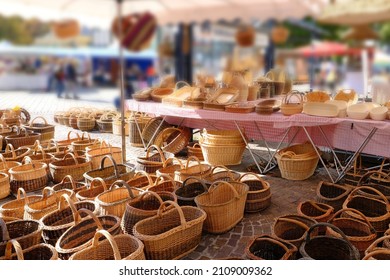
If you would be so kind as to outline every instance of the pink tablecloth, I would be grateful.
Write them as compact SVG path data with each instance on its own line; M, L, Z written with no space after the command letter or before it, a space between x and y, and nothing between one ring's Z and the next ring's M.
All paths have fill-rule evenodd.
M127 109L134 111L144 112L156 115L167 116L166 120L173 124L180 124L193 128L220 129L236 129L234 121L243 129L248 137L253 139L277 142L281 141L283 136L288 128L292 128L286 140L287 141L294 135L297 128L302 127L306 127L316 144L320 146L326 146L326 143L318 127L322 128L333 148L352 151L356 151L374 126L379 129L363 151L365 153L382 156L390 157L390 148L388 143L390 140L390 121L358 120L343 118L331 118L312 116L301 114L289 116L285 116L279 112L271 115L262 115L255 113L244 114L223 112L223 111L198 110L174 107L152 102L139 102L132 100L127 100ZM297 136L296 141L306 141L307 138L302 129ZM261 135L258 130L257 126L261 131ZM265 139L261 139L262 134Z

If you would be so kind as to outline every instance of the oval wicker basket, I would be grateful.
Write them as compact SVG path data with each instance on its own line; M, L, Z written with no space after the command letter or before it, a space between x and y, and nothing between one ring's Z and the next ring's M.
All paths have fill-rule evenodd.
M245 253L248 258L252 260L294 260L298 250L296 246L289 242L284 241L270 235L264 234L263 235L255 236L248 244L245 249Z
M174 176L175 181L179 181L182 182L189 177L196 177L202 179L206 177L211 174L212 166L208 164L204 163L201 163L198 158L191 156L193 157L188 157L185 167L182 169L175 171ZM192 165L189 165L191 161L195 161L196 163Z
M24 125L23 127L24 127L29 131L41 134L40 138L40 142L47 141L54 138L55 134L55 126L51 124L48 124L47 120L42 116L38 116L33 119L32 119L28 125ZM43 122L38 122L36 121L40 119Z
M306 200L308 201L301 202L298 204L297 209L297 213L304 216L315 219L318 222L326 222L332 217L334 213L334 209L333 207L326 204L316 202L311 200Z
M248 185L249 189L245 206L245 212L251 213L254 212L259 212L267 208L271 205L271 196L272 198L271 190L269 182L262 179L259 175L254 173L248 172L241 175L238 181Z
M292 91L282 98L282 102L280 106L280 111L281 111L283 115L288 116L301 113L303 110L303 103L305 102L305 98L304 95L297 91Z

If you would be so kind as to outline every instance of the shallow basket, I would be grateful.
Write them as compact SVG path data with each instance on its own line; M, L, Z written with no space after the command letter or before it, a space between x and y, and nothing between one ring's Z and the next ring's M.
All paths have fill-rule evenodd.
M241 221L244 215L245 204L249 188L245 183L235 182L215 181L210 187L207 192L195 197L195 202L198 207L206 212L207 216L203 230L214 234L223 233L229 231Z
M133 230L134 236L141 240L145 246L145 251L146 259L159 260L167 260L180 259L196 249L201 240L203 224L206 218L206 212L196 207L187 206L179 207L176 202L166 201L159 208L157 215L145 219L136 223ZM166 207L171 205L175 207Z
M70 260L145 260L144 247L142 242L138 239L128 234L119 234L113 237L108 231L102 230L98 230L95 234L92 241L92 245L75 253L70 257ZM99 242L99 237L103 235L106 239Z
M284 148L280 150L275 154L282 177L289 180L305 180L313 175L318 163L319 158L313 147L310 143L305 143L303 144L299 144Z

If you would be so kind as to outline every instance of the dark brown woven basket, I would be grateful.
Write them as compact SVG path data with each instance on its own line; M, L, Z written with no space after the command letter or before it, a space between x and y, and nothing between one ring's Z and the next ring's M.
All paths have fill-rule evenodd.
M58 209L43 216L40 221L43 225L43 229L42 236L45 243L55 246L57 241L66 230L76 223L80 222L81 219L87 216L85 212L78 213L78 210L83 209L81 208L88 209L96 215L98 215L98 211L96 203L93 201L85 201L73 202L68 195L64 194L60 198L59 206Z
M97 230L104 229L113 235L119 234L121 233L120 222L120 217L109 215L96 216L90 211L85 209L81 209L77 212L86 212L90 217L82 220L78 223L72 226L64 232L58 240L55 247L58 253L60 258L66 260L74 253L88 247L92 244L92 240Z
M0 217L0 233L2 233L0 236L0 256L4 256L6 247L7 241L12 239L18 241L22 247L24 249L28 248L32 246L40 243L42 238L41 237L43 226L41 222L34 220L18 220L5 223Z
M390 260L390 248L384 246L380 247L381 242L383 244L390 242L390 235L386 235L377 239L369 246L365 252L365 256L364 256L363 260Z
M245 249L245 253L248 258L254 260L294 260L296 256L296 253L298 250L296 246L289 242L284 241L272 236L266 234L262 234L264 235L254 236L248 244Z
M147 150L145 156L141 156L137 157L136 161L137 163L137 170L142 170L146 172L151 174L155 174L157 170L161 168L166 160L166 159L170 157L174 157L174 154L166 152L162 152L160 148L154 145L151 145ZM157 151L157 152L152 154L153 149Z
M380 192L389 200L390 200L390 175L378 170L379 171L370 171L366 173L362 176L357 184L357 187L364 186L368 186L379 191ZM368 189L363 189L359 191L359 193L369 197L378 198L376 199L381 199L381 197L373 191L367 190Z
M11 144L16 149L23 146L27 146L34 145L35 141L41 139L41 135L40 133L30 132L28 131L24 128L19 128L18 133L15 135L10 135L5 137L5 140L7 144ZM21 129L22 130L24 131L22 133Z
M177 202L177 198L176 195L170 192L160 192L146 191L141 194L128 202L123 216L121 222L121 228L124 233L132 234L134 225L138 222L149 217L155 216L161 204L165 201L171 200L172 201Z
M298 214L311 218L315 219L318 222L327 222L332 216L334 212L334 208L326 204L320 203L310 200L302 202L301 201L298 205L297 210Z
M127 181L131 179L134 175L135 169L127 165L123 164L117 164L111 155L105 155L101 160L100 167L99 169L89 170L91 171L86 171L83 175L87 183L92 181L93 179L98 177L103 179L106 184L110 185L116 181L119 180ZM106 158L110 161L112 165L106 167L105 165Z
M345 200L348 196L352 189L350 186L337 184L329 182L321 181L320 181L317 187L316 192L316 200L320 203L324 203L329 205L333 207L335 212L343 208L342 207L342 206Z
M359 250L358 252L357 248L350 243L345 235L340 229L333 225L328 223L317 223L309 228L305 239L299 249L300 252L303 257L318 260L356 260L360 259ZM312 234L314 230L321 227L328 227L335 231L339 236L337 237L325 235L319 235L312 237Z
M4 257L0 257L0 260L58 260L58 255L54 247L50 245L42 243L35 245L23 250L19 242L14 239L10 239L7 244L5 255ZM12 253L13 249L17 252Z
M174 191L176 195L178 200L178 204L181 206L192 206L197 207L196 203L195 202L195 197L205 192L207 192L209 187L210 187L211 183L205 181L199 178L195 177L188 177L187 179L183 181L182 186Z

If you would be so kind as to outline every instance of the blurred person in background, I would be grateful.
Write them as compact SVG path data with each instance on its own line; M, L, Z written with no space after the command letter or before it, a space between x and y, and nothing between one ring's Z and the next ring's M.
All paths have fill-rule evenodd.
M62 62L60 62L56 67L54 75L55 81L55 86L56 90L57 98L61 98L63 97L62 94L64 93L65 89L65 71L64 66ZM68 98L68 96L65 96L65 98Z
M68 94L72 94L74 99L78 99L79 97L77 94L77 75L76 66L75 68L76 61L71 59L69 59L65 67L65 86L66 94L65 98L69 98Z

